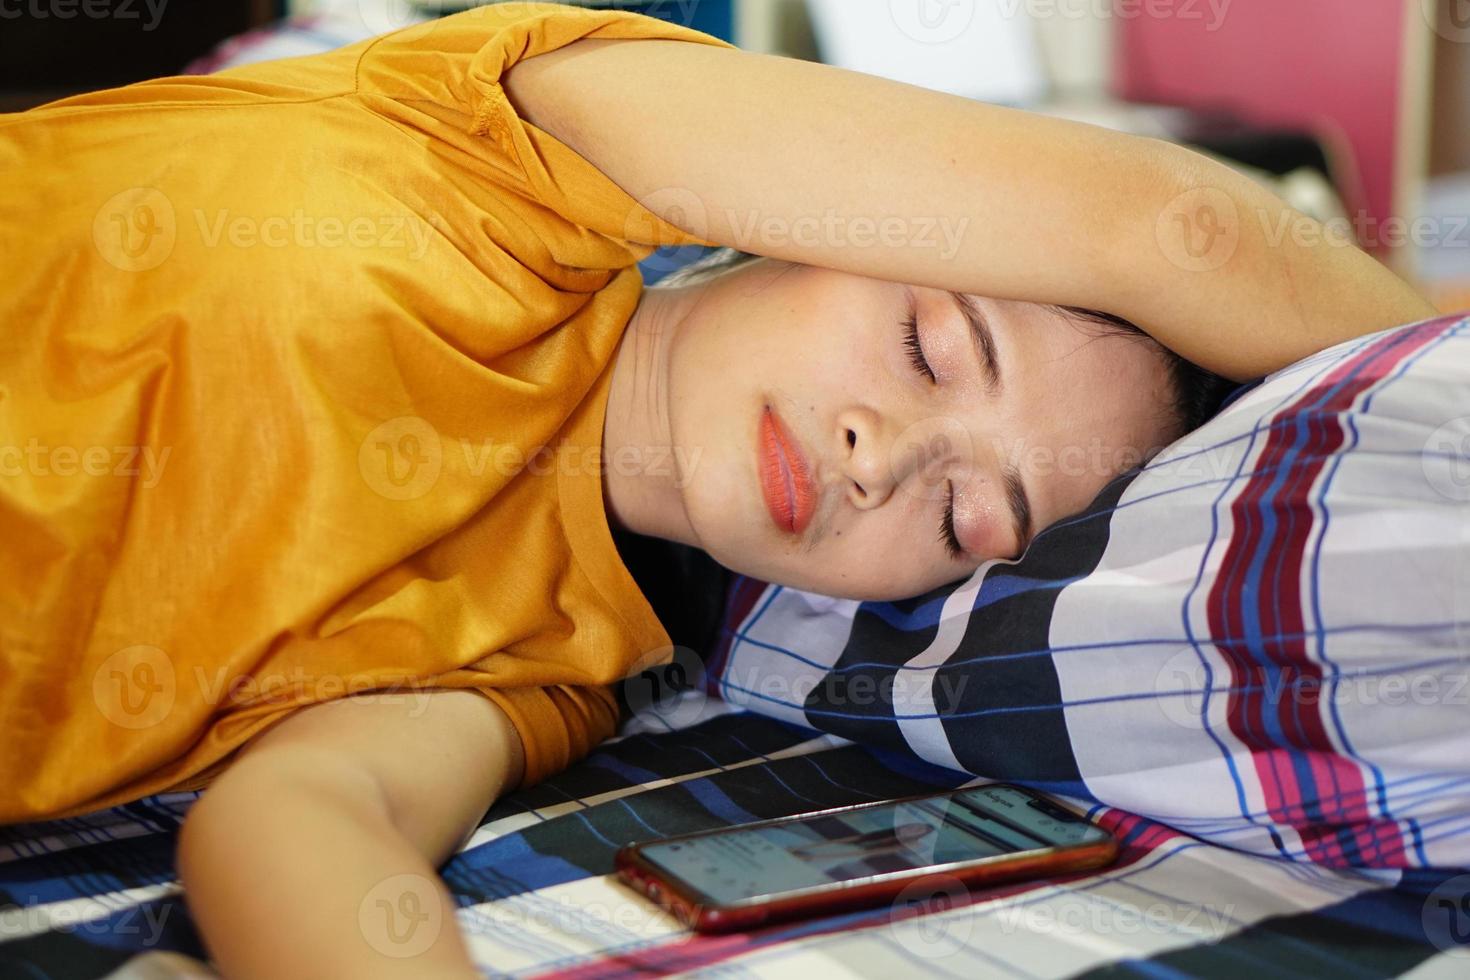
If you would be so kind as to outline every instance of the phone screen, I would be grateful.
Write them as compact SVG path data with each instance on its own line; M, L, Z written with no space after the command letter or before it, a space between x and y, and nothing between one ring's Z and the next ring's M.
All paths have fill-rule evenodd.
M687 840L652 843L642 846L643 857L673 876L684 880L717 904L724 905L843 882L1055 846L1073 846L1107 839L1107 832L1038 797L1009 786L983 786L948 795L861 808L837 814L815 815L780 825L737 829Z

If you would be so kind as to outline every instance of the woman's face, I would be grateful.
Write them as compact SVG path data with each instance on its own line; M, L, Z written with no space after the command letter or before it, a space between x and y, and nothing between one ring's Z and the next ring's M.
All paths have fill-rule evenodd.
M910 598L967 575L985 560L1020 556L1033 533L1086 507L1106 483L1171 440L1172 415L1167 366L1143 338L1112 334L1041 305L969 297L974 323L951 293L762 258L704 283L668 343L668 411L683 504L697 543L722 564L744 574L821 594L862 599ZM907 321L914 315L918 346L908 343ZM946 540L950 512L959 552Z

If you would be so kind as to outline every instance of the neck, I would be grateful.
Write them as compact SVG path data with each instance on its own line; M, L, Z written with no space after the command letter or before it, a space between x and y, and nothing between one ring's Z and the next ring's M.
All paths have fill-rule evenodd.
M679 488L682 484L669 415L669 353L683 317L698 287L644 289L638 305L623 334L616 353L603 430L603 494L609 522L614 528L697 546Z

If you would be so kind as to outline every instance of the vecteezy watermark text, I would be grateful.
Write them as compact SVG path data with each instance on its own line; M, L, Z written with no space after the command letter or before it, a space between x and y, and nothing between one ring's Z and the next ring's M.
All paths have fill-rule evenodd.
M748 243L757 250L791 244L804 248L823 247L870 248L876 246L895 248L934 248L942 260L948 261L957 254L962 237L970 222L970 216L907 217L891 215L882 217L841 215L829 208L819 215L808 215L795 218L768 216L763 218L753 211L743 216L730 209L726 209L726 219L741 243Z
M222 242L236 248L267 247L336 248L349 247L359 249L377 248L403 250L413 259L421 258L428 246L431 223L411 214L361 215L349 219L330 215L317 217L298 207L290 214L265 217L234 215L227 209L220 209L208 216L203 209L194 209L194 216L202 242L207 247L218 247Z
M78 18L93 20L143 20L142 31L151 32L159 25L169 0L0 0L0 20L14 20L22 18L37 20L70 20Z
M158 484L172 451L172 447L94 445L82 447L70 445L48 445L33 437L23 445L0 445L0 477L18 477L24 475L45 477L100 476L142 477L141 486L149 490Z

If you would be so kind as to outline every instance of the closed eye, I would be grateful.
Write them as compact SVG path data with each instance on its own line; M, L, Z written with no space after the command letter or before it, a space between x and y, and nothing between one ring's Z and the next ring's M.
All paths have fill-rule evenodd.
M952 559L958 561L964 556L964 549L958 539L954 519L954 490L952 481L947 481L947 502L941 522L940 535L940 540L945 544L947 552Z
M932 383L937 381L936 376L929 364L923 350L918 336L917 323L917 309L912 309L902 323L905 329L904 338L904 346L910 361L916 371Z

